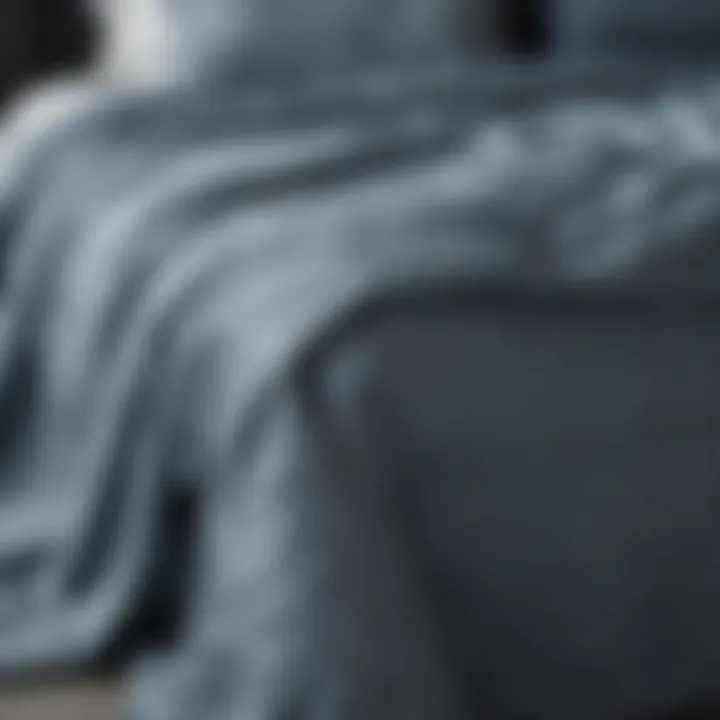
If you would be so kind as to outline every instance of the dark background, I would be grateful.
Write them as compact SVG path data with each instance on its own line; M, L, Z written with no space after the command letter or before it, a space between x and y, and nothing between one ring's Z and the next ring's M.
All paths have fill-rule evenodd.
M80 10L82 0L0 0L0 101L4 101L17 89L41 77L51 75L60 70L81 66L90 57L93 45L94 31L85 15Z
M82 10L82 0L0 0L0 103L7 100L19 88L40 78L51 75L59 71L82 67L92 55L96 33ZM544 42L540 5L549 0L496 0L504 31L509 46L520 52L531 53L542 49ZM471 4L474 0L459 0Z

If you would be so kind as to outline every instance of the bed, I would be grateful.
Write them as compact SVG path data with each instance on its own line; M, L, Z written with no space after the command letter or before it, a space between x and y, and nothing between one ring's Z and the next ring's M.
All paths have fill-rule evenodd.
M2 294L0 309L0 675L11 678L38 671L88 674L110 655L124 668L123 713L134 720L325 719L499 720L652 717L717 701L720 690L720 578L716 577L718 444L718 192L720 188L720 88L713 65L552 60L532 67L455 59L350 76L329 74L306 85L280 73L270 84L227 76L149 89L68 88L57 117L11 147L0 203ZM49 704L80 716L120 712L112 683L28 698L20 689L0 697L0 716L28 720Z

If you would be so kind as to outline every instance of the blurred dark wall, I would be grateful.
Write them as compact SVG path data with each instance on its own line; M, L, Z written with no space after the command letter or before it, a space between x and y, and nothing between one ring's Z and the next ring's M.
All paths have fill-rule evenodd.
M89 58L92 52L93 33L86 16L81 9L83 0L0 0L0 101L5 101L24 84L68 68L81 67Z
M554 0L497 0L505 38L509 49L517 54L530 56L540 54L548 50L551 6Z

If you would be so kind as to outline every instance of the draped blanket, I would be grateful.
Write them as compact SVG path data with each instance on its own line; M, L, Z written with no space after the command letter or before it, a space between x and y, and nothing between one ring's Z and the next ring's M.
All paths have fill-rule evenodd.
M189 86L87 101L7 164L1 211L0 382L0 673L89 666L131 631L132 621L149 610L179 616L174 634L160 642L132 639L129 716L136 720L459 720L467 718L596 718L673 706L711 694L720 652L720 585L707 574L720 540L709 515L718 475L715 357L720 345L707 330L717 308L720 202L720 84L680 72L545 68L532 71L484 67L447 70L435 76L366 78L338 87L260 89ZM488 393L471 401L502 423L510 411L489 392L482 370L458 359L486 357L496 336L476 318L512 315L535 308L537 333L558 313L575 313L587 327L636 313L659 325L655 341L630 331L619 368L655 347L658 365L644 399L664 421L697 422L697 443L655 469L663 500L650 511L618 499L634 476L589 466L583 483L618 483L614 503L586 493L573 508L602 507L603 518L576 538L590 565L580 572L562 549L540 561L527 546L520 576L535 577L537 596L504 581L505 543L532 536L532 520L504 503L505 531L488 520L488 497L477 492L437 502L430 514L452 551L437 574L429 568L436 551L420 543L414 495L439 494L455 468L467 484L506 480L483 460L452 450L483 442L464 426L433 430L440 470L418 467L404 417L435 417L452 398L423 385L387 387L381 328L465 317L472 332L464 345L446 337L446 382ZM504 606L503 625L456 621L440 599L454 583ZM515 466L512 498L533 498L548 481L543 468ZM398 345L408 373L439 349L409 340ZM559 416L574 367L548 376ZM482 539L453 541L457 517L485 530ZM572 641L551 608L562 608L573 599ZM671 614L708 631L674 629L674 642L664 630ZM689 589L671 602L662 594L681 576ZM639 522L648 511L648 531L621 534L616 527ZM632 556L622 578L612 575L613 556ZM689 571L682 549L691 547L706 559ZM555 513L568 506L568 489L551 493ZM578 372L603 371L602 358L586 357ZM595 633L601 627L645 625L636 632ZM563 562L576 590L553 580ZM623 453L637 453L631 429ZM598 442L613 429L600 418ZM675 555L668 551L672 531L680 537ZM668 641L660 649L649 640L655 632ZM528 430L542 444L542 422ZM648 477L635 477L648 499ZM534 418L531 405L511 411ZM673 342L686 343L689 361Z

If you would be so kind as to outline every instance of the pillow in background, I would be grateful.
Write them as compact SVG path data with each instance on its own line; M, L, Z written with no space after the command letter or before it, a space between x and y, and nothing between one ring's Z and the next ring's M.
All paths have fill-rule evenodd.
M415 65L451 58L469 48L482 53L499 44L500 29L495 10L496 0L359 0L123 0L90 0L104 28L104 63L116 75L139 79L149 75L165 76L177 72L230 68L233 73L264 74L335 72L360 66Z
M716 0L548 0L551 6L554 45L557 50L578 53L607 54L629 56L653 56L694 59L720 57L720 2Z

